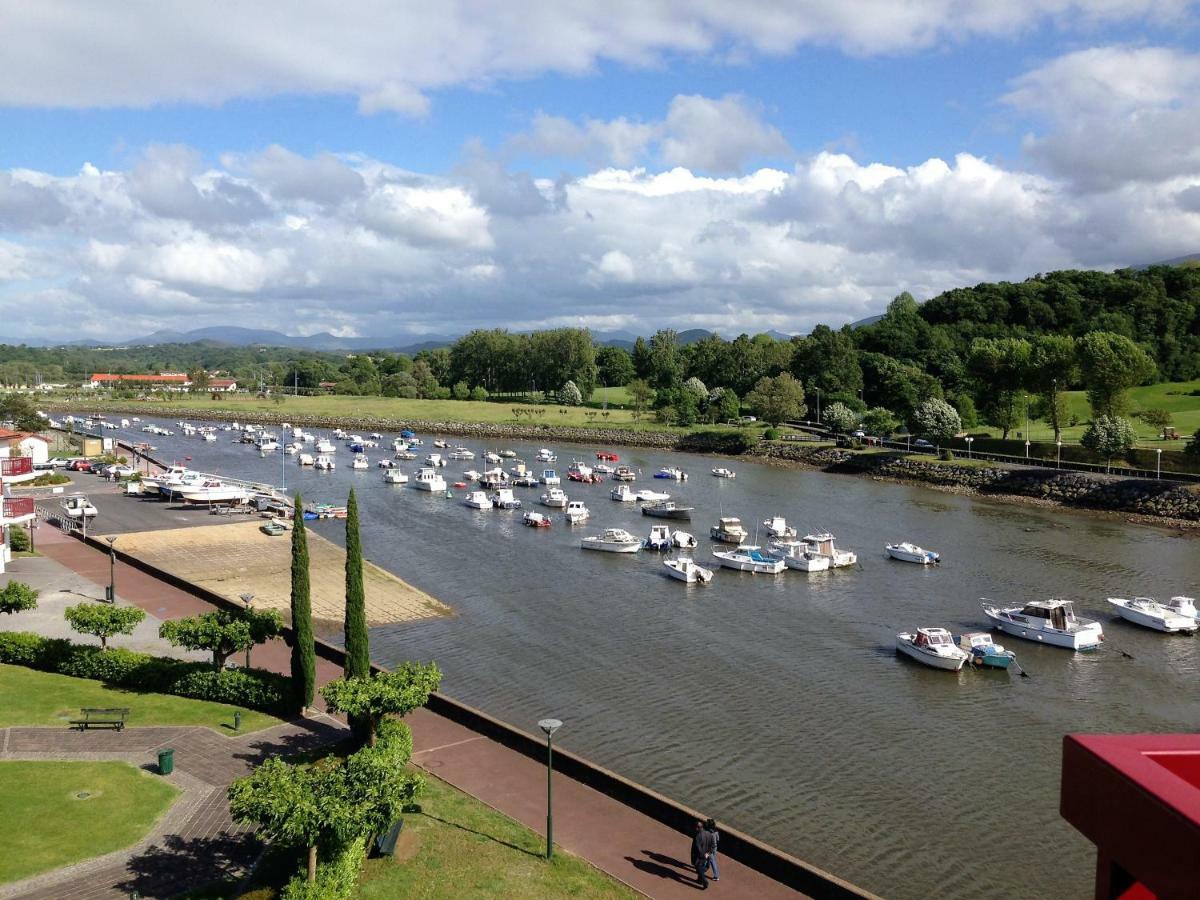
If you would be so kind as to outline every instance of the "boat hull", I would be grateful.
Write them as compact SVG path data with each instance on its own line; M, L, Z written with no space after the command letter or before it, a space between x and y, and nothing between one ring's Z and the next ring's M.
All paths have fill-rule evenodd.
M650 506L644 506L640 509L643 515L660 518L677 520L690 521L692 509L688 508L677 508L665 510Z
M1007 619L985 608L985 613L996 628L1010 635L1034 642L1080 651L1097 649L1102 641L1102 634L1090 629L1071 633L1027 627Z
M595 541L589 541L585 539L580 545L584 549L604 552L617 553L636 553L641 549L641 545L640 541L635 543L610 543Z
M957 671L962 668L966 660L966 654L954 656L944 656L932 653L924 652L912 645L910 641L897 636L896 651L914 660L932 668L949 671Z
M1124 620L1142 627L1165 633L1195 633L1199 624L1196 620L1172 613L1157 616L1114 603L1119 614Z

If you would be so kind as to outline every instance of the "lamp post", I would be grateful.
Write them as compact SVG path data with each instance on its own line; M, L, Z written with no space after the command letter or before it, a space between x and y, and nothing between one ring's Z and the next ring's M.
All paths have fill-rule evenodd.
M547 736L547 802L546 857L549 861L552 857L552 848L553 842L552 829L552 739L554 734L563 724L560 720L549 718L538 721L538 725Z
M1161 479L1161 459L1162 449L1157 447L1156 452L1156 479Z
M105 538L110 548L110 583L107 589L107 602L111 604L115 604L115 548L114 548L116 537L110 535Z
M1025 458L1028 459L1030 454L1030 444L1031 442L1027 439L1024 444L1025 448Z
M969 436L964 438L967 445L968 458L971 459L971 445L975 439Z
M821 420L820 411L820 389L816 387L816 420L819 425Z
M245 607L247 613L251 612L251 603L255 595L248 592L240 595ZM246 647L245 669L249 670L251 663L251 651L252 643Z
M1061 453L1062 441L1057 439L1056 444L1056 468L1061 468Z

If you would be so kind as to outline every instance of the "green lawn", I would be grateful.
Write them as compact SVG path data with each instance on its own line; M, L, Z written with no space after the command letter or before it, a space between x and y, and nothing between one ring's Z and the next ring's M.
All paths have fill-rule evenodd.
M131 711L127 721L129 725L202 725L226 735L232 735L234 706L161 694L132 692L95 681L39 671L19 666L0 664L0 727L19 725L32 726L65 725L69 719L77 718L82 707L128 707ZM242 709L242 733L277 725L280 720L259 711Z
M178 791L163 779L122 762L24 761L0 761L0 848L0 883L13 881L126 847L141 838L172 803Z

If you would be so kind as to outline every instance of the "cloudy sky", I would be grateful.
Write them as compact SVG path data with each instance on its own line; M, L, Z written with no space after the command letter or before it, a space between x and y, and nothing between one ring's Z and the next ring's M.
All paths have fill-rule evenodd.
M118 340L156 330L232 325L357 336L455 334L480 325L523 329L579 323L600 330L706 327L730 336L773 328L793 334L874 314L903 289L923 298L952 286L1070 267L1111 268L1200 252L1200 3L1183 0L790 0L607 0L288 3L0 0L0 338Z

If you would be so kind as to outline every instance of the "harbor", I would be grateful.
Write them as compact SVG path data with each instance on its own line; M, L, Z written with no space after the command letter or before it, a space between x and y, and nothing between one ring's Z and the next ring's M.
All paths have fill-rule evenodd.
M950 893L976 896L1085 896L1091 870L1090 846L1057 817L1058 755L1063 732L1175 730L1189 726L1199 709L1189 685L1200 670L1200 652L1194 638L1162 635L1117 621L1107 596L1194 594L1200 571L1193 539L1168 530L943 494L921 488L804 471L786 471L737 459L735 480L711 476L713 461L705 456L622 449L622 462L638 471L635 487L661 488L694 510L690 527L701 538L695 557L712 565L708 530L722 518L739 516L754 543L767 544L762 522L783 515L801 531L832 531L840 548L857 552L858 564L816 572L790 571L774 577L720 570L709 585L681 585L660 573L662 554L581 553L580 539L613 526L643 537L655 521L608 497L613 484L562 483L570 498L586 500L589 522L568 527L560 511L539 506L541 487L514 492L530 508L553 516L549 529L522 527L522 510L469 509L453 485L477 461L442 468L453 497L385 483L376 461L391 455L389 439L356 471L340 442L334 471L313 472L280 451L262 455L230 440L202 443L182 436L157 436L155 457L302 492L308 501L342 504L353 485L362 508L363 542L367 558L453 609L458 615L408 620L372 628L372 644L381 663L435 659L446 674L443 691L509 722L525 723L547 713L568 723L560 736L564 746L888 897L918 897L934 882ZM1089 654L1006 639L1030 678L1017 680L1007 671L936 672L896 655L896 632L941 624L955 633L988 628L980 597L1008 604L1066 596L1086 617L1103 621L1108 641ZM1057 848L1056 864L1028 869L987 850L997 839L995 819L980 817L970 798L985 798L1014 840L1052 842ZM884 557L884 545L910 541L937 549L940 566L914 566ZM213 520L198 511L118 495L102 499L95 533L102 533L105 504ZM920 829L899 827L896 810L927 801L929 780L937 780L935 807ZM603 448L556 446L559 470ZM311 521L310 530L336 543L343 529L335 519ZM672 465L690 474L688 481L651 481L654 472ZM531 462L540 447L520 443L512 448ZM481 457L489 448L462 440ZM422 460L401 463L413 473Z

